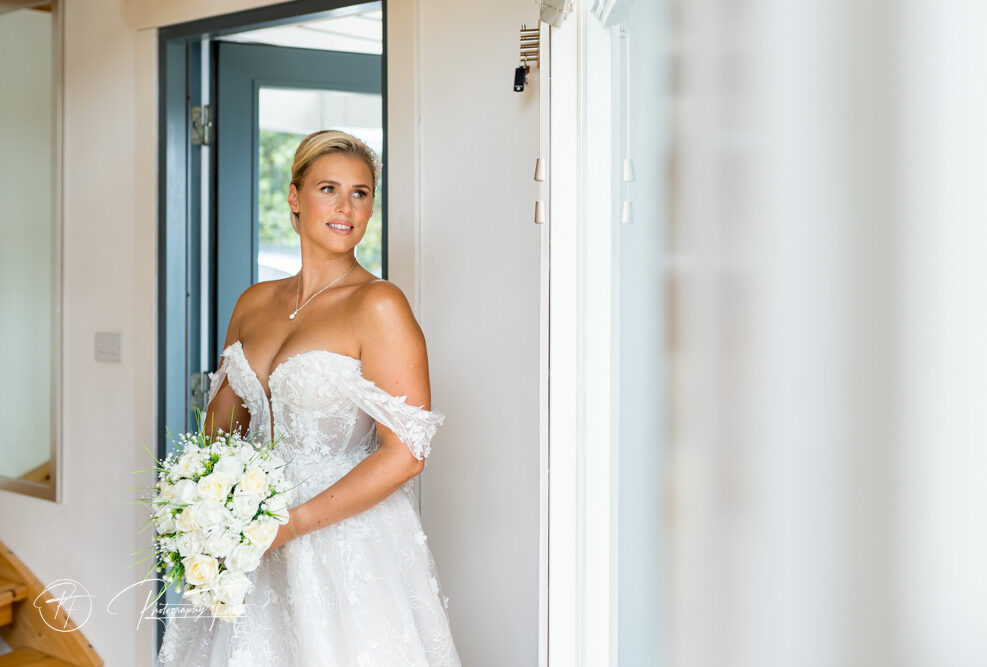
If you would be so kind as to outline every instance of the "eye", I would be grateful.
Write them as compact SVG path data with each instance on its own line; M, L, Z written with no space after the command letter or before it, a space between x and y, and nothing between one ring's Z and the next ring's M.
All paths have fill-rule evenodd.
M367 197L367 193L366 192L361 190L358 190L353 194L358 195L358 198L363 199Z
M331 185L325 185L320 189L323 191L328 191L327 194L334 194L335 190L335 186Z

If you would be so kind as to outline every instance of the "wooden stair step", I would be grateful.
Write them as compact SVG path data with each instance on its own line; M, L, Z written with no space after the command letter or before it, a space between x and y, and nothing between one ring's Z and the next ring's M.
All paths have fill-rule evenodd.
M0 667L73 667L71 664L45 654L39 651L28 648L20 648L0 656Z
M28 592L28 588L26 584L12 579L0 574L0 628L11 624L13 614L12 604L27 597Z
M28 587L24 582L17 581L0 575L0 603L5 602L13 602L18 601L27 597Z
M102 667L104 663L80 630L66 615L65 610L50 604L54 597L24 563L0 540L0 599L9 601L0 605L0 629L4 643L13 650L0 656L0 667ZM52 624L57 622L65 631L57 631Z

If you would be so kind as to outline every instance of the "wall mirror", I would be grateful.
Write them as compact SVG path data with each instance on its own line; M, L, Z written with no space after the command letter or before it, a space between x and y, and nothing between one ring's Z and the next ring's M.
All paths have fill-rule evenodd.
M58 502L60 498L59 460L61 436L61 270L62 266L61 161L61 65L62 25L60 3L0 0L0 425L0 488Z

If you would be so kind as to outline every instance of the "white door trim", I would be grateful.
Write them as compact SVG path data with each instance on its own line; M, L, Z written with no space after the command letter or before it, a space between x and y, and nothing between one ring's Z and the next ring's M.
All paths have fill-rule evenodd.
M550 102L550 229L548 309L548 494L548 664L557 667L616 664L616 454L612 394L615 368L612 336L613 242L611 51L609 30L589 18L580 6L560 28L553 28L550 43L551 78Z
M580 208L578 201L580 150L575 138L579 136L578 36L577 21L574 17L558 28L553 28L550 46L551 71L550 212L548 360L549 376L548 428L549 436L548 469L548 531L549 553L548 610L548 664L557 667L579 665L579 638L583 632L582 599L582 546L584 531L582 470L584 437L580 389L582 385L580 288L582 281L579 240Z

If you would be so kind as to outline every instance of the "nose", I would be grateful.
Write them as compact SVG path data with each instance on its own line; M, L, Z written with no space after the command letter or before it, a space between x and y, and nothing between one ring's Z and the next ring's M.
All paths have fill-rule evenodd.
M340 212L348 211L351 209L352 205L349 198L344 196L340 198L336 206L337 211Z

